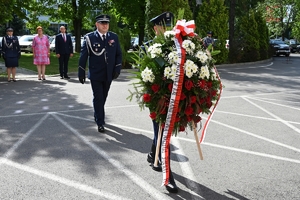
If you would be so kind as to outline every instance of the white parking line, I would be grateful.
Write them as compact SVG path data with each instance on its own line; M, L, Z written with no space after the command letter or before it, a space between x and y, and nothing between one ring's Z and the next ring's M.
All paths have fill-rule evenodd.
M120 171L122 172L132 180L132 181L155 199L161 200L162 199L168 199L167 195L163 195L160 191L156 189L151 185L139 176L128 169L120 162L114 159L101 148L97 146L93 143L88 140L85 136L81 135L78 131L71 127L68 123L63 120L57 115L53 113L51 113L51 115L64 125L67 128L79 138L96 152L101 156L104 158Z
M284 157L277 156L269 154L262 153L253 151L231 147L226 146L222 145L215 144L207 142L202 142L201 145L211 146L214 147L228 150L233 151L244 153L252 155L254 155L269 158L290 162L300 164L300 160L292 159ZM178 139L189 142L194 143L195 143L195 140L191 140L193 139L179 137Z
M244 97L242 97L243 99L256 107L268 114L282 123L289 127L293 130L299 133L300 133L300 129L299 129L296 127L292 125L286 121L282 119L276 115L263 108L255 103Z
M29 137L45 120L49 115L50 114L46 113L30 130L17 142L2 156L5 158L9 158L12 153ZM1 166L1 161L0 164Z
M116 194L106 192L102 190L80 183L76 181L70 180L56 175L51 173L35 169L31 167L21 164L12 161L4 158L0 158L0 159L2 163L20 170L48 179L74 188L92 194L109 199L114 200L129 200L127 198L115 195Z

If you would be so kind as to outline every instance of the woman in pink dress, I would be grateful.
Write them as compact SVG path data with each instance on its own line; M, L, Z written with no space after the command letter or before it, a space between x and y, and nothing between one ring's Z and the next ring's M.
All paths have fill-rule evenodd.
M45 75L46 65L50 65L50 58L49 60L50 54L50 46L49 41L47 36L43 34L43 30L41 26L39 26L36 28L38 35L34 37L32 44L33 54L34 59L34 63L37 67L38 75L38 80L47 80L45 79Z

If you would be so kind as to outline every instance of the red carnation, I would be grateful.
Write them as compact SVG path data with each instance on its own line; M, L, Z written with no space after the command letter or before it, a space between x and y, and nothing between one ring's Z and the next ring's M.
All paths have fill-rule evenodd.
M206 86L206 82L203 78L202 80L200 80L199 79L198 84L201 89L204 89Z
M207 83L207 87L210 88L212 87L212 82L211 81L207 81L209 82L205 82Z
M189 123L192 119L192 117L191 116L187 116L187 120Z
M193 113L193 108L191 106L187 106L189 107L186 107L185 112L186 115L192 115Z
M168 86L169 91L172 92L173 84L171 82Z
M180 100L184 100L186 97L187 96L183 93L181 93L181 95Z
M175 123L180 121L180 117L178 116L176 116L175 121Z
M185 127L184 126L180 126L179 128L179 132L181 132L185 131Z
M191 96L190 99L190 103L192 104L196 103L197 98L195 97L197 96Z
M153 91L155 93L159 91L160 87L158 84L153 84L151 87L151 88Z
M213 97L216 96L217 92L216 90L212 90L211 93L211 94Z
M149 113L151 114L149 115L152 120L156 119L156 113L155 112L151 112L153 113Z
M191 89L194 85L192 81L190 80L186 80L185 83L185 87L189 92Z
M143 97L144 102L150 102L151 98L152 97L148 94L144 94Z

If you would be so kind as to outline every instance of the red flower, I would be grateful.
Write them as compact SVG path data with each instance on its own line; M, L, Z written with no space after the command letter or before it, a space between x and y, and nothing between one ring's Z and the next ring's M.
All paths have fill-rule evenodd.
M185 87L189 92L191 89L194 85L192 81L190 80L186 80L185 83Z
M166 128L165 127L165 123L162 123L161 126L162 129Z
M149 113L151 114L149 115L152 120L154 120L156 117L156 113L155 112L151 112L153 113Z
M193 108L191 106L187 106L189 107L186 107L185 112L186 115L192 115L193 113Z
M181 95L180 100L183 100L187 97L186 96L182 91Z
M179 128L179 132L181 132L185 131L185 127L184 126L180 126Z
M159 91L160 87L158 84L153 84L151 87L151 88L153 91L155 93Z
M211 81L207 81L209 82L205 82L207 83L207 87L210 88L212 87L212 82Z
M191 96L190 99L190 103L193 104L195 103L197 99L196 96Z
M194 122L197 123L201 121L203 119L199 116L195 116L194 118Z
M212 90L211 93L211 94L213 97L216 96L217 92L216 90Z
M192 117L191 116L187 116L187 120L189 123L192 119Z
M172 92L173 84L174 83L170 83L168 86L169 91Z
M200 80L199 79L198 84L201 89L204 89L206 86L206 82L203 78L202 80Z
M144 94L143 97L144 102L150 102L151 98L152 97L148 94Z
M203 104L206 100L204 98L200 98L200 104Z

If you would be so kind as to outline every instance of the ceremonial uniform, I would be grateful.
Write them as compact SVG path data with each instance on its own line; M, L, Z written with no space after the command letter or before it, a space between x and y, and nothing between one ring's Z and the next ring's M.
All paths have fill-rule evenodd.
M203 43L206 49L210 44L213 45L214 45L214 39L212 37L212 31L208 31L207 34L207 38L206 36L203 40Z
M90 79L94 97L93 101L94 111L94 117L98 127L98 132L104 132L105 116L104 107L108 93L112 80L117 78L120 73L122 61L122 54L119 42L118 36L114 33L108 31L104 33L101 33L98 31L99 27L97 30L88 34L84 38L84 42L81 49L81 52L79 61L78 76L81 83L85 83L85 72L87 60L89 69L88 72L88 78ZM108 15L101 15L96 18L97 22L96 26L108 26L100 23L109 23L110 19Z
M7 35L2 38L2 55L5 61L5 66L8 67L18 67L19 63L18 61L20 57L21 54L19 42L17 37L15 36L9 36Z
M15 82L16 82L15 76L16 74L16 67L20 66L19 65L19 59L21 55L20 47L18 39L16 36L13 36L13 29L9 27L9 28L6 29L7 35L2 38L2 54L3 58L5 61L5 65L7 68L7 74L8 82L11 82L11 74L12 76L12 81Z

